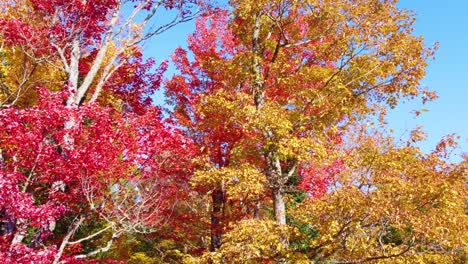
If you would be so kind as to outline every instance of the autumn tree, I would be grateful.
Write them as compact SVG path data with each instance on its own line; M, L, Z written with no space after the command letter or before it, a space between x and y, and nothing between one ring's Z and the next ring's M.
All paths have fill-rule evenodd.
M84 106L76 110L66 107L63 103L64 96L51 95L44 91L39 105L27 110L8 109L1 112L0 123L4 128L1 133L2 158L1 169L2 197L0 205L3 220L14 224L14 229L2 234L2 251L6 253L0 256L6 261L22 261L22 257L32 257L14 253L25 248L24 241L32 241L30 245L32 251L40 245L49 245L44 252L52 253L44 263L58 263L64 254L73 259L90 257L110 249L113 241L124 233L147 233L166 223L174 205L186 192L190 172L191 146L178 131L163 124L158 111L152 110L141 116L119 113L109 108L100 108L95 105ZM80 254L79 245L104 234L111 234L105 246ZM77 229L93 218L103 222L102 229L76 237ZM62 237L53 226L69 222L69 225ZM62 128L71 116L78 124L68 131ZM67 137L73 138L75 148L65 148ZM75 254L65 253L67 247L75 248ZM59 241L56 248L48 243Z
M212 195L227 186L239 185L237 174L231 171L224 178L223 166L231 167L238 173L240 164L251 167L250 177L244 177L249 183L259 183L266 189L273 202L274 216L277 222L283 225L287 222L285 193L297 188L293 178L300 177L303 186L317 196L327 191L329 179L316 173L314 168L330 167L330 170L340 171L340 161L335 154L333 146L342 142L340 132L346 125L366 116L379 113L384 115L386 106L394 107L401 98L422 97L423 101L433 99L436 95L423 89L418 82L423 77L427 59L432 56L432 49L424 47L422 38L412 35L413 16L411 12L395 7L396 1L351 1L229 1L233 9L232 14L211 16L197 22L197 30L189 39L189 48L195 57L191 63L185 51L177 50L174 59L182 74L173 77L167 86L169 98L174 104L174 114L182 125L187 127L191 134L203 141L203 149L215 154L220 145L224 147L223 159L231 161L221 167L216 161L193 180L197 183L209 182ZM218 214L219 203L213 198L213 215ZM217 144L212 144L214 138L220 138Z
M203 95L214 94L223 87L223 83L232 78L237 78L238 74L230 74L224 71L219 71L213 68L221 65L222 61L216 66L209 65L211 59L218 56L217 45L223 45L222 49L230 54L234 54L233 47L217 42L218 34L225 34L227 12L218 10L211 17L196 20L197 31L189 39L189 46L195 57L196 62L189 62L186 52L181 49L177 49L173 57L176 66L183 75L174 77L164 85L167 87L168 104L174 105L174 116L180 125L186 128L188 133L200 149L200 166L206 169L199 172L193 179L199 191L211 193L212 211L208 212L211 223L211 239L210 248L214 250L220 246L225 212L226 193L224 180L229 180L229 174L225 173L227 179L222 178L211 178L207 181L197 175L203 176L207 170L227 168L231 162L231 152L234 145L242 137L242 128L230 121L234 109L220 111L220 109L213 106L202 108ZM204 24L209 22L211 27Z
M93 256L109 249L115 239L124 232L145 232L161 224L173 205L185 192L178 192L186 187L189 165L183 162L185 155L190 155L189 143L170 126L170 122L162 121L158 108L151 106L151 95L159 86L166 63L157 68L153 59L144 60L140 49L145 41L180 23L191 19L205 8L199 1L59 1L14 0L1 2L0 35L2 57L0 106L3 126L0 151L2 190L7 192L1 206L2 227L8 226L2 234L4 253L1 257L6 261L38 261L58 263L68 255L75 259ZM79 253L82 242L110 233L111 237L104 247ZM103 229L79 238L73 236L92 217L103 223ZM65 90L58 95L42 96L38 106L34 106L36 86L45 86L52 91ZM54 244L45 250L34 252L43 243ZM160 24L162 13L174 15ZM61 220L66 227L56 231L57 220ZM20 201L22 210L15 209L13 201ZM172 151L173 146L183 151L180 155ZM102 107L110 104L118 112ZM183 163L172 164L174 156ZM19 111L15 106L33 108Z
M468 219L465 213L467 165L466 160L459 162L450 161L450 153L456 146L453 135L442 139L431 153L423 153L415 144L424 139L424 135L420 129L413 130L408 140L396 142L394 138L385 135L365 125L352 128L347 134L346 141L353 142L342 149L346 167L341 172L334 175L334 180L329 192L319 199L310 197L292 210L291 218L298 222L310 234L297 240L292 244L316 262L331 261L338 263L361 263L365 262L392 263L460 263L466 260L466 225Z

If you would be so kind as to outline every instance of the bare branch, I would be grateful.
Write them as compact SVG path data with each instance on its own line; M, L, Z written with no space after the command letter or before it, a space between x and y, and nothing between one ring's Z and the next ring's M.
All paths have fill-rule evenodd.
M112 225L110 225L90 235L72 242L67 242L68 245L72 245L80 243L95 237L99 235L112 228Z
M79 217L79 218L76 222L76 219L70 227L65 237L64 237L60 246L57 253L56 254L54 259L53 264L58 264L65 248L67 245L69 240L73 235L82 223L84 221L84 217Z

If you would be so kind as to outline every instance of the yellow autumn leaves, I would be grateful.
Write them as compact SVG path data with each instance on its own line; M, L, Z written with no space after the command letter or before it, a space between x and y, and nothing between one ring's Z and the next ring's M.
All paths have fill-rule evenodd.
M232 199L248 199L255 198L262 194L263 192L266 181L264 175L255 168L246 164L234 167L212 168L208 170L200 170L195 173L191 181L193 185L198 186L216 188L221 183L226 190L228 196Z
M453 263L467 256L466 252L468 217L465 212L467 166L466 162L454 165L444 160L437 151L423 156L417 147L396 146L393 140L375 134L374 137L366 136L357 136L358 141L356 147L348 151L347 163L348 167L338 178L332 190L320 199L313 199L290 210L291 217L300 222L308 223L317 228L318 237L310 241L309 248L321 248L319 256L326 256L337 261L370 261L375 259L379 263Z

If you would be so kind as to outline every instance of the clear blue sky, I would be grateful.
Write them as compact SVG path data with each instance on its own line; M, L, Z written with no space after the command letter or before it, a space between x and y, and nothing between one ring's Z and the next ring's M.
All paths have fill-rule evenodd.
M456 133L461 137L459 153L468 152L468 17L467 13L468 7L468 0L452 0L448 1L430 0L400 0L399 6L405 8L413 10L416 15L415 34L424 36L427 45L432 45L438 41L440 45L436 55L436 60L430 61L427 70L427 75L422 84L437 92L440 98L423 106L418 102L410 102L401 104L395 109L390 112L388 117L389 127L393 129L395 137L406 136L411 129L419 125L423 126L425 131L429 134L428 139L420 145L424 151L431 151L442 136L452 133ZM172 29L148 43L144 53L148 56L153 56L159 61L167 59L177 46L186 47L186 36L194 30L193 21ZM410 112L424 108L430 110L417 117ZM160 104L163 100L159 94L157 100ZM168 75L172 74L174 70L169 70Z
M416 14L415 34L424 36L427 45L431 45L435 42L439 42L440 46L436 54L436 60L430 62L427 70L427 74L422 84L437 92L440 98L423 106L430 111L417 117L408 113L417 108L422 108L420 104L414 103L407 103L399 106L391 112L388 118L390 126L395 129L395 136L420 124L429 135L428 140L420 146L426 151L431 150L442 136L452 133L456 133L461 137L459 153L468 152L468 17L467 13L468 7L468 0L452 0L448 1L432 0L401 0L399 6L413 10Z

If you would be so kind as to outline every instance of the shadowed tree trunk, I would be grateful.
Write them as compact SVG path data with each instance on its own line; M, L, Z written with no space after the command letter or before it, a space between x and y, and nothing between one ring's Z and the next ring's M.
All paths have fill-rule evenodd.
M223 189L218 189L213 191L212 196L213 207L211 217L211 238L210 251L214 251L221 246L222 232L222 219L223 215L222 210L224 202L225 195Z

